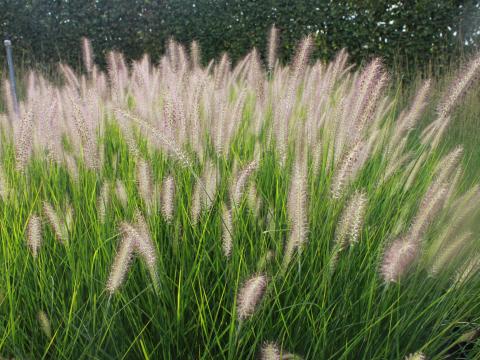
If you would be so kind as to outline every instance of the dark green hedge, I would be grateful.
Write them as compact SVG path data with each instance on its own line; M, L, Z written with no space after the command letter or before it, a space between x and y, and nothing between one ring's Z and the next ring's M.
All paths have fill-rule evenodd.
M325 0L321 1L305 0L252 0L248 1L200 0L192 1L168 0L0 0L0 33L13 39L17 61L27 64L33 62L50 63L62 60L75 65L79 63L81 37L86 36L91 39L98 59L103 60L105 50L118 49L124 52L128 58L137 58L147 51L155 60L163 51L165 42L171 36L182 42L188 43L195 38L199 41L205 58L218 57L221 52L228 51L234 60L246 53L251 47L256 46L263 52L269 27L274 22L281 31L281 56L284 60L291 55L298 40L306 33L317 33L315 55L328 59L339 49L346 47L356 62L374 55L381 55L389 65L400 58L403 62L424 65L432 61L440 62L458 54L459 49L470 49L476 46L480 21L478 0L457 1L449 0L408 0L398 1L376 0ZM4 50L0 54L0 62L4 64Z

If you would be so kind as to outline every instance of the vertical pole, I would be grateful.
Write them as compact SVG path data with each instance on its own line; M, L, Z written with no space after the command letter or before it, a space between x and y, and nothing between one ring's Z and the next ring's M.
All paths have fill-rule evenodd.
M19 116L19 107L16 92L16 83L14 69L12 51L11 41L7 39L8 40L4 40L4 44L6 49L7 62L8 66L10 82L10 86L11 94L14 110L17 116Z

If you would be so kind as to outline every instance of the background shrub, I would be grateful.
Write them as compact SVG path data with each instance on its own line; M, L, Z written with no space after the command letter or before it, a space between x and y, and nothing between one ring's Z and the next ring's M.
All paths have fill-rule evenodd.
M171 36L185 44L198 39L203 51L204 59L211 59L226 51L236 60L254 46L259 48L263 55L266 44L266 34L274 22L282 33L280 56L284 61L290 57L299 39L306 33L316 33L314 56L329 59L341 48L346 47L354 60L358 62L373 55L381 55L387 64L411 68L435 63L445 64L461 52L475 48L478 41L479 19L479 1L428 0L406 1L379 0L299 1L275 0L248 1L204 0L187 1L175 0L118 0L114 2L105 0L86 1L82 0L0 0L0 32L14 41L17 60L24 64L66 61L74 65L80 64L79 42L82 35L91 38L97 57L97 61L103 61L105 51L112 49L122 50L130 60L138 58L145 52L150 53L155 61L163 51L166 40ZM0 51L0 61L4 64L4 51Z

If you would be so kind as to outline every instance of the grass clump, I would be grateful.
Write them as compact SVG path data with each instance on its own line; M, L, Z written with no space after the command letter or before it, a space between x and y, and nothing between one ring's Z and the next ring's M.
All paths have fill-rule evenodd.
M146 57L127 66L120 53L108 54L108 73L100 72L94 64L89 43L84 41L86 74L76 74L64 64L60 68L66 83L56 87L37 73L31 73L19 115L11 109L1 116L2 128L0 187L0 257L3 270L0 274L0 347L2 356L63 358L290 359L422 359L480 355L475 342L479 329L480 289L478 239L473 227L480 197L478 184L463 192L462 148L442 151L442 138L448 130L456 108L479 74L477 57L461 71L437 106L434 118L422 129L420 123L435 83L425 80L410 105L398 110L399 99L389 95L389 76L379 58L357 71L350 70L345 50L331 63L309 62L313 39L307 36L300 44L294 62L282 67L274 56L278 33L273 29L266 69L255 49L233 68L226 54L216 63L200 67L198 44L193 44L191 60L183 46L172 41L157 66Z

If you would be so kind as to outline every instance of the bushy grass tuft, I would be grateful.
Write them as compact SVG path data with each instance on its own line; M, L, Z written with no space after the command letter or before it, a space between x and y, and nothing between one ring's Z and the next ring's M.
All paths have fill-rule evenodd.
M109 53L106 74L95 67L87 39L83 43L87 73L77 74L65 64L60 67L65 83L58 87L32 71L19 115L15 113L7 93L7 112L0 115L2 125L0 185L0 329L0 356L17 358L274 359L428 359L478 357L480 266L475 222L479 207L480 193L475 181L465 181L462 147L444 147L444 137L466 110L457 110L480 73L478 56L456 75L442 96L431 96L438 83L424 80L410 102L398 97L380 58L355 71L348 67L348 54L343 50L332 63L309 62L312 38L304 38L291 65L281 66L274 55L278 32L273 28L266 68L255 50L233 67L227 55L203 68L198 62L199 48L194 42L190 56L183 46L171 41L159 64L153 65L147 57L128 65L119 53Z

